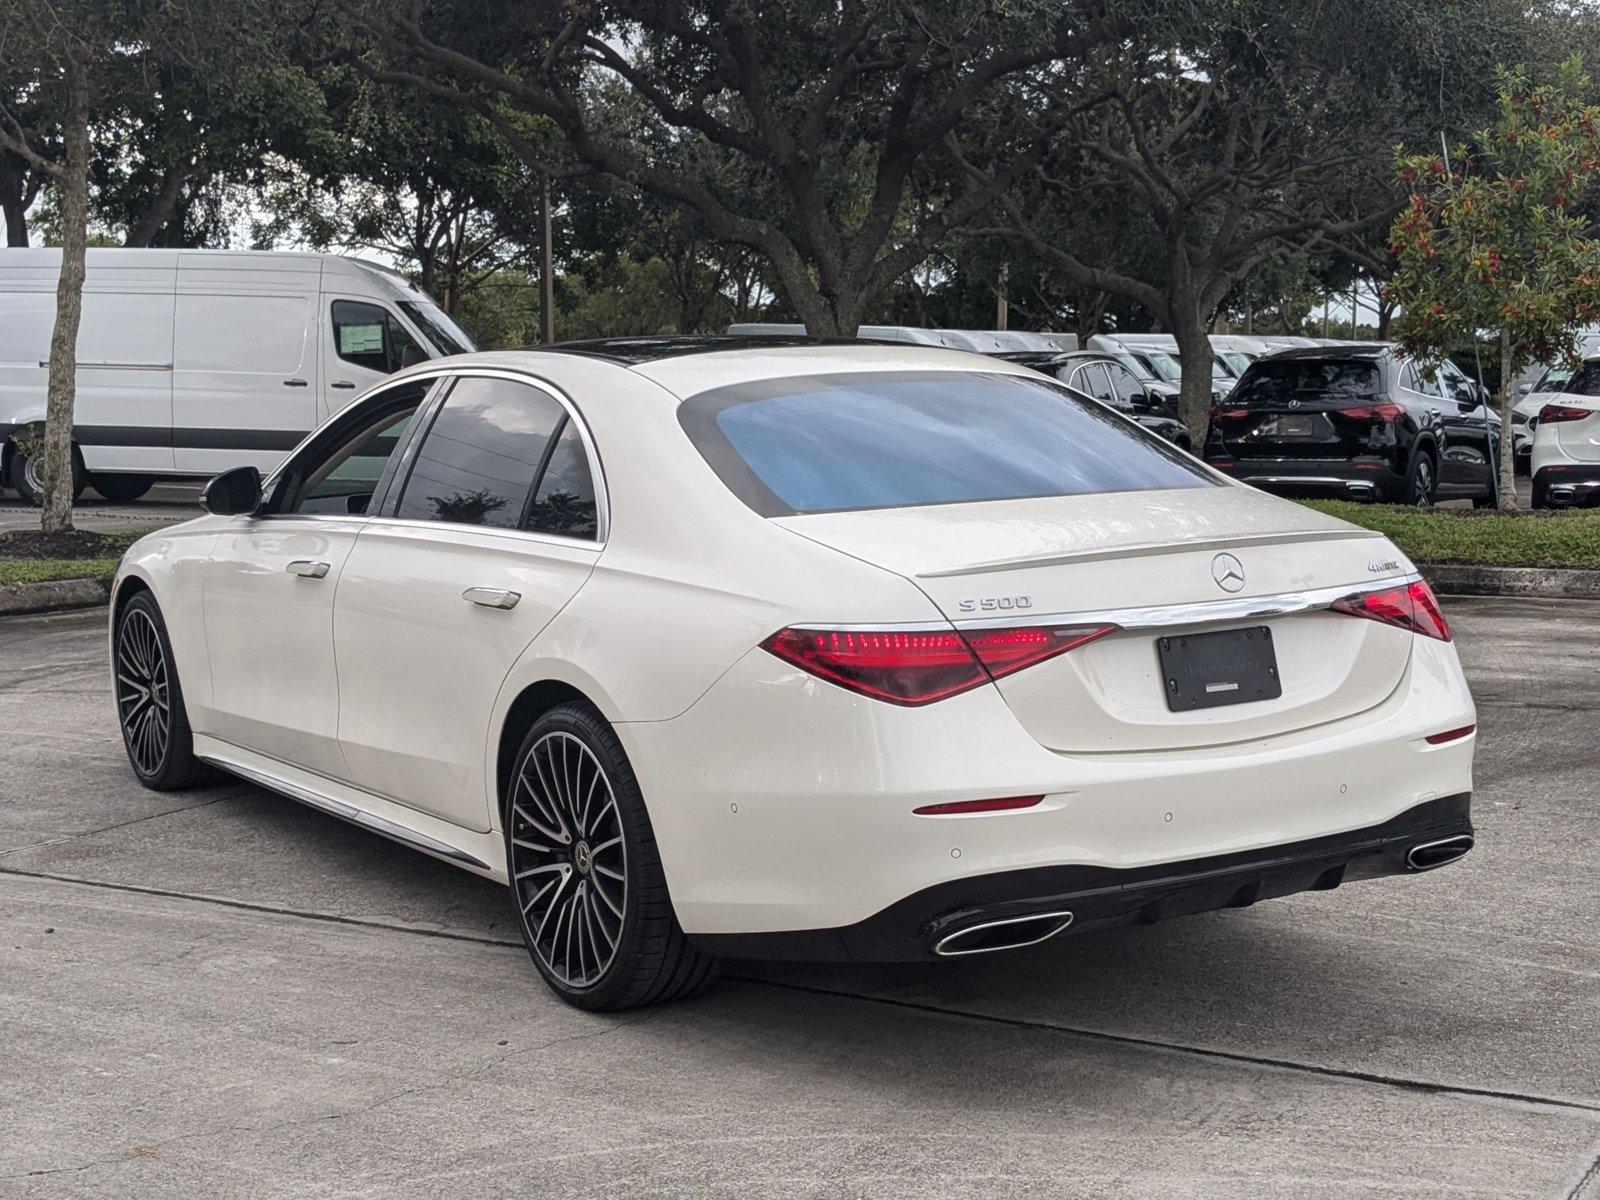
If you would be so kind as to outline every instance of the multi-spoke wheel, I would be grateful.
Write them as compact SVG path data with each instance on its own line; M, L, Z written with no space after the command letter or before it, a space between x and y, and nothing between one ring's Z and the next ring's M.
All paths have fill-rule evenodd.
M206 781L213 772L193 756L191 735L169 641L160 611L149 592L140 592L118 610L113 639L113 672L119 724L129 761L142 784L156 790L176 790Z
M609 726L588 707L571 703L554 709L539 720L524 739L506 784L505 826L508 873L526 944L541 974L565 1000L586 1008L615 1009L685 997L703 988L711 979L714 963L688 943L673 914L648 817L627 759Z

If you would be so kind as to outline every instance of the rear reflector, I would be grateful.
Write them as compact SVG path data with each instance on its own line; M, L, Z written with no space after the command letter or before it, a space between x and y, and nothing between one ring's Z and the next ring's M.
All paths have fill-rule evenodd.
M1471 735L1475 732L1475 725L1469 725L1463 727L1427 736L1425 740L1431 745L1437 745L1461 739Z
M762 648L816 676L869 697L906 706L923 705L955 695L1060 654L1114 631L1115 625L1092 626L1031 626L948 631L783 629L762 642Z
M1538 420L1539 424L1557 423L1584 419L1595 414L1595 410L1570 405L1552 404L1547 404L1539 411Z
M1043 795L979 800L934 804L915 808L912 812L917 815L932 815L939 816L1004 811L1034 807L1042 802Z
M1409 584L1354 594L1334 602L1330 607L1335 611L1374 620L1443 641L1450 641L1452 634L1435 597L1426 582L1420 580Z

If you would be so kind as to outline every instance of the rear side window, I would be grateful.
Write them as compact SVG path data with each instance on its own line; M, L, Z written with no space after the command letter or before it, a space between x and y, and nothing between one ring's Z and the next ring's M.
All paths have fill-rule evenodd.
M1377 364L1369 360L1333 359L1303 360L1259 361L1251 366L1230 397L1230 403L1270 403L1298 396L1321 394L1350 395L1376 395L1381 390L1381 373Z
M593 481L585 448L576 425L568 417L563 423L536 489L524 527L530 531L592 540L597 537L597 511Z
M976 372L927 371L847 374L765 380L718 389L691 398L679 408L680 423L703 456L735 494L756 511L767 516L905 506L1221 485L1185 454L1111 412L1044 378Z
M400 518L506 528L521 528L524 515L549 449L567 413L547 392L509 380L466 377L456 380L420 446L395 515Z

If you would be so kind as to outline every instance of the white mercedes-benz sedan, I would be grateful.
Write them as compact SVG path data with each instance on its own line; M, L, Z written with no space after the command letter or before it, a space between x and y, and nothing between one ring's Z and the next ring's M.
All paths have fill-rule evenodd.
M125 556L114 584L110 637L117 708L132 769L149 788L184 788L219 768L507 885L534 965L561 998L594 1009L678 999L705 986L720 956L902 961L966 955L1444 865L1468 851L1475 713L1444 615L1416 568L1383 537L1232 481L1107 408L1023 367L956 351L782 339L618 340L435 360L392 376L316 430L265 483L247 466L211 481L202 518L144 537Z

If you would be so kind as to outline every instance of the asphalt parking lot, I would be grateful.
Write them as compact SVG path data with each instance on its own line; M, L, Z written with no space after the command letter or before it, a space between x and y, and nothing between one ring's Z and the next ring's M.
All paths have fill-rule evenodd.
M243 783L170 797L139 790L124 764L103 671L103 611L0 622L0 1196L673 1196L1600 1197L1600 688L1600 603L1455 599L1446 601L1481 709L1474 854L1430 876L1383 880L965 962L915 967L736 966L709 996L686 1005L604 1018L568 1010L545 991L517 940L503 890Z

